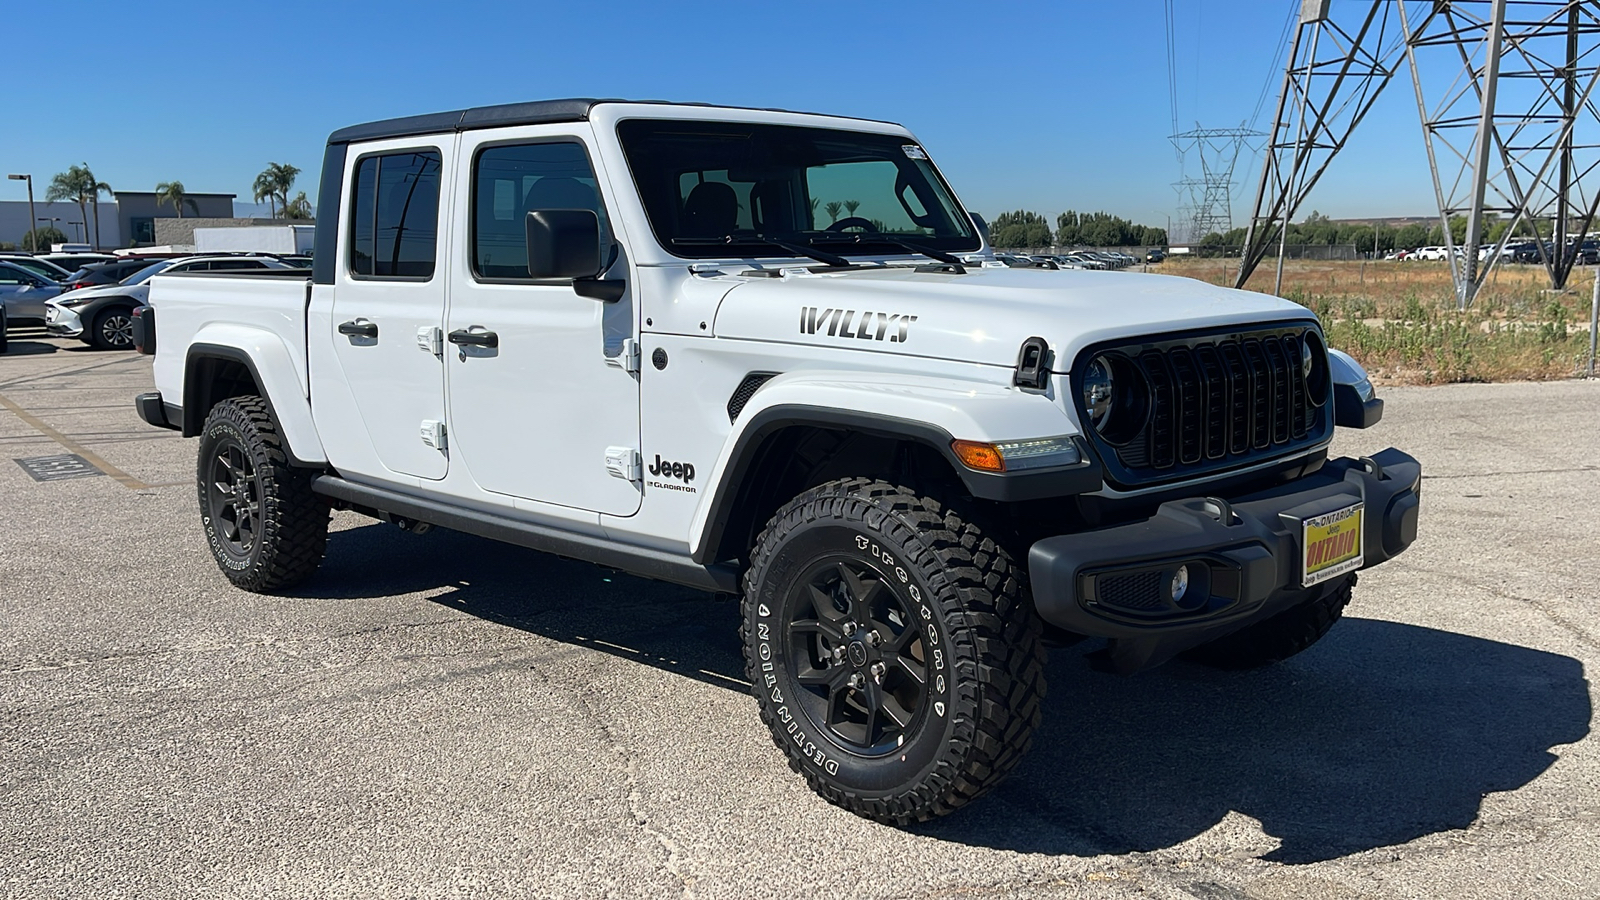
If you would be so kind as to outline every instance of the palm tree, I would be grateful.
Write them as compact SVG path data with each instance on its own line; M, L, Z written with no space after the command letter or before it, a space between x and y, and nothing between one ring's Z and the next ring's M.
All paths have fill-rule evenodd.
M258 203L263 199L268 199L272 218L276 218L276 184L272 177L272 172L270 168L258 174L253 184L253 190L254 202Z
M94 245L97 249L100 245L100 237L98 211L98 201L101 193L110 194L114 199L115 193L109 184L97 181L85 161L82 167L87 176L87 180L91 189L94 218Z
M84 221L89 223L88 206L90 202L95 202L94 231L98 246L98 198L101 192L111 193L112 189L105 183L97 182L88 166L84 164L70 166L66 172L56 174L47 189L46 200L51 202L68 201L78 203Z
M164 202L169 203L175 208L178 218L182 219L182 208L186 202L198 215L198 208L195 201L186 197L185 188L181 181L159 183L156 187L156 199L158 207Z
M273 218L278 218L281 209L285 215L290 202L288 192L301 170L293 165L269 162L268 166L256 177L253 187L256 203L266 197L271 205Z
M855 214L857 209L861 206L861 202L857 200L846 200L843 204L849 216L853 217Z
M295 198L287 202L283 208L283 215L284 219L301 220L308 220L312 218L312 209L305 191L300 191Z
M844 206L839 201L831 201L824 206L824 210L829 214L831 222L836 222Z

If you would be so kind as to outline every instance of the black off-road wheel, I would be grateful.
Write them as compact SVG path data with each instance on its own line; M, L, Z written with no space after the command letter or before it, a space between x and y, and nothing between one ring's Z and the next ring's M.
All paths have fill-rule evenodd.
M1221 669L1240 670L1255 668L1285 660L1309 648L1326 635L1337 622L1351 599L1357 576L1352 574L1345 578L1307 591L1309 599L1262 621L1187 651L1182 657L1191 661Z
M119 306L105 309L98 313L93 322L90 333L91 344L97 349L104 350L124 350L134 348L131 309Z
M763 720L792 766L822 798L853 812L888 824L909 824L949 813L997 786L1029 749L1045 692L1040 624L1013 558L975 524L937 501L885 482L857 478L832 481L807 491L778 510L756 542L745 578L741 629L748 672Z
M0 354L7 352L8 344L6 315L3 306L3 302L0 302Z
M325 551L330 514L329 506L310 491L310 471L289 467L283 441L262 397L249 396L225 400L212 408L200 438L197 471L198 500L208 545L220 569L235 586L254 592L269 592L293 586L310 576L319 565Z

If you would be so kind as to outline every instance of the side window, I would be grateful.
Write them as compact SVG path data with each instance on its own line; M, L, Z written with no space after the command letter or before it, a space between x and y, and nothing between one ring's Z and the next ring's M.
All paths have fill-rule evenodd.
M438 208L443 156L437 151L406 151L398 153L366 157L359 161L353 182L350 267L353 274L374 277L431 278L437 255Z
M608 232L605 212L598 191L596 179L582 143L565 141L487 147L478 154L474 164L471 251L474 272L482 278L521 279L528 278L525 226L527 212L544 209L591 209L599 216L602 235Z

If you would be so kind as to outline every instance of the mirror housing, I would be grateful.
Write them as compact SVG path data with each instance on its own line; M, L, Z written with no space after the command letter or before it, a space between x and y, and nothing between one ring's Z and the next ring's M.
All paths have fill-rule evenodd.
M988 225L985 219L977 213L969 212L969 215L981 238L985 244L990 243L990 237Z
M550 209L528 211L526 218L527 269L530 277L538 279L591 279L599 275L603 264L598 215L591 209Z

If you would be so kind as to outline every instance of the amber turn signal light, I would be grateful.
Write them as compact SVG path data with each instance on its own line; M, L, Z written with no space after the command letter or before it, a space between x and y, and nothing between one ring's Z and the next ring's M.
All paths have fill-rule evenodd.
M993 444L957 439L952 442L952 448L958 459L969 468L980 471L997 472L1005 472L1005 463L998 448Z

